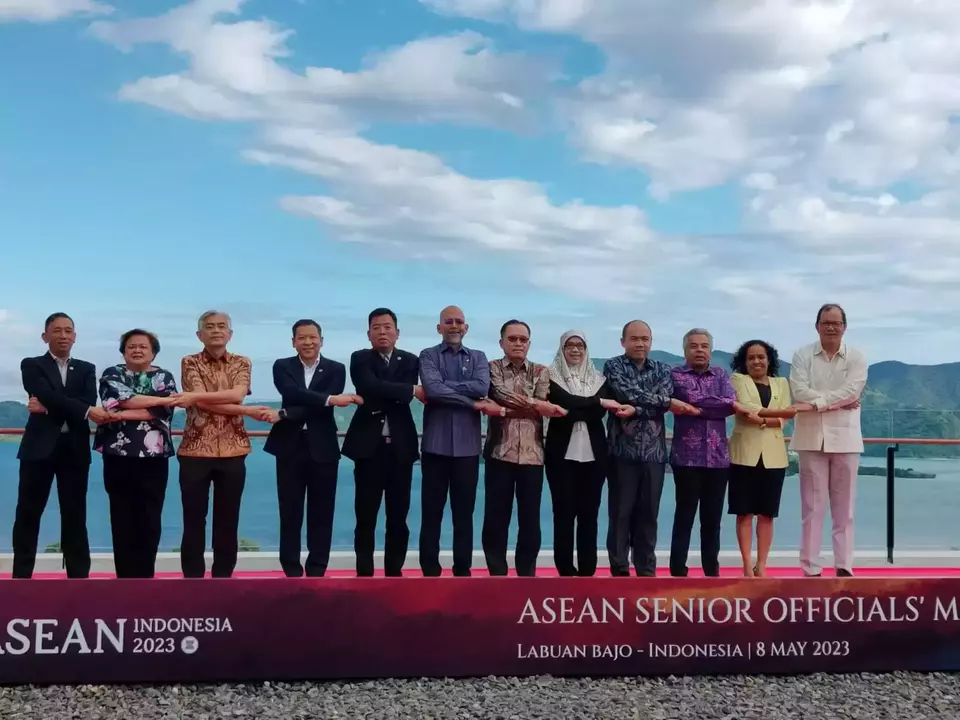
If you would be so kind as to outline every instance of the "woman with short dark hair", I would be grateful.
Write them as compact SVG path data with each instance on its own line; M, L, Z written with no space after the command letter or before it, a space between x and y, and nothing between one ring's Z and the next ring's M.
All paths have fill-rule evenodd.
M125 362L105 369L99 383L99 394L104 408L119 414L120 421L98 426L93 448L103 455L104 488L108 494L116 576L120 578L153 578L162 528L161 517L167 487L169 458L175 454L170 428L174 410L170 395L178 391L173 373L152 364L160 349L160 342L154 334L138 328L122 334L119 348Z
M736 531L745 577L764 577L773 536L773 521L778 515L788 458L782 429L788 420L794 417L797 411L791 404L791 395L788 380L779 376L779 358L775 348L763 340L749 340L738 349L731 362L731 380L737 395L736 422L728 445L731 464L728 495L728 513L737 516ZM753 519L756 515L757 561L752 560Z

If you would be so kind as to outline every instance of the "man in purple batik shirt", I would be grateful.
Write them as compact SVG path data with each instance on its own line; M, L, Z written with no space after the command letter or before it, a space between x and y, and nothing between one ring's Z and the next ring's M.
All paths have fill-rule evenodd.
M707 330L696 328L686 333L683 340L685 365L672 368L673 397L696 408L697 413L675 416L670 462L674 475L676 502L670 557L671 576L682 577L688 574L687 561L693 524L699 506L702 567L706 576L719 576L720 528L726 491L729 463L726 418L734 414L736 395L728 374L723 368L710 365L712 350L712 336Z

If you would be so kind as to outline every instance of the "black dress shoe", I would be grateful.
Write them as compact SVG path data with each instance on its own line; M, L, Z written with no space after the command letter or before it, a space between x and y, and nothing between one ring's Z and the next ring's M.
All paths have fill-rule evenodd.
M836 569L836 577L853 577L853 573L849 570L841 568Z

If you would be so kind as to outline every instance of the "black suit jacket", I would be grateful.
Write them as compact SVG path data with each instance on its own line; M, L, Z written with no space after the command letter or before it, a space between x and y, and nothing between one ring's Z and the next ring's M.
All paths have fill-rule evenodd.
M549 419L544 450L545 462L558 462L563 460L568 448L574 424L580 420L586 423L595 460L607 465L608 452L604 420L608 411L601 406L600 399L609 397L608 386L605 382L594 396L586 397L570 394L555 382L551 380L548 400L568 410L567 416Z
M419 383L419 360L416 355L397 349L393 352L388 366L376 350L366 349L353 352L350 362L351 381L364 402L356 411L350 423L343 446L343 454L356 461L372 457L381 443L384 421L388 420L392 446L398 460L403 463L413 463L419 459L419 442L410 404L414 397L413 388Z
M69 360L66 384L62 381L57 361L48 353L41 356L23 359L21 363L22 384L28 395L35 397L47 410L46 414L30 413L18 452L18 458L25 460L44 460L52 455L60 438L63 425L67 424L71 452L77 462L89 464L91 460L91 444L90 425L85 416L97 402L97 383L95 366L91 363L75 359Z
M345 366L341 363L321 357L308 389L305 383L304 367L298 356L276 360L273 367L274 384L282 399L282 406L288 417L275 423L270 431L264 448L266 452L280 458L288 457L294 453L305 424L312 459L318 462L331 462L339 460L340 452L334 408L326 405L329 396L344 393L346 374Z

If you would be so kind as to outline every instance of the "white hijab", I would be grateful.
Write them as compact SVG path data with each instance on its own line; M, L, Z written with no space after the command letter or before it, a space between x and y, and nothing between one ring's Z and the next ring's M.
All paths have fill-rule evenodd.
M605 381L605 377L595 366L590 357L589 347L584 333L574 330L569 330L561 336L559 348L550 370L550 377L561 387L569 393L577 396L590 397L597 393ZM564 355L564 346L570 339L575 337L581 339L585 345L584 356L584 361L578 366L571 367L567 362Z

